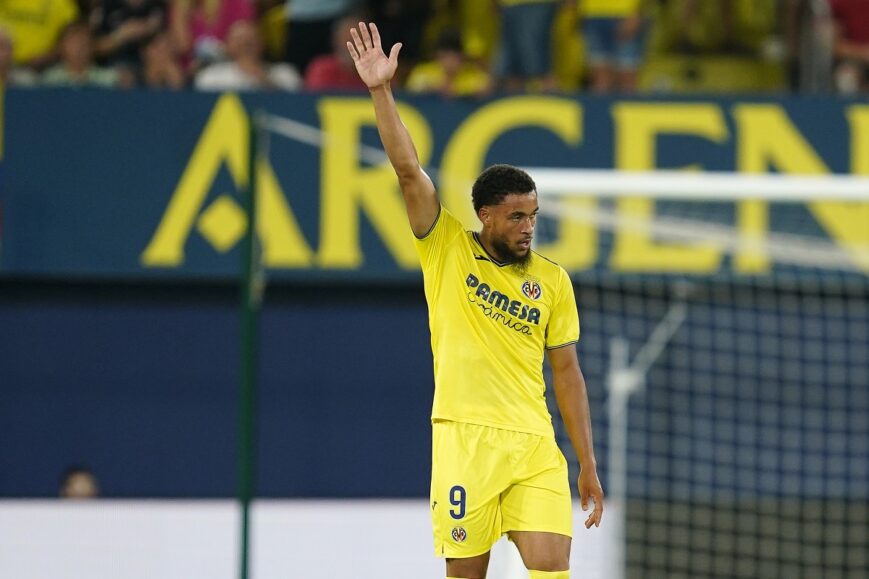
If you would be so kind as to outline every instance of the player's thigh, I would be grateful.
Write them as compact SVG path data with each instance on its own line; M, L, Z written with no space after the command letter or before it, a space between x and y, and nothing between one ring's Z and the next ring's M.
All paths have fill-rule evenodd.
M522 470L514 483L501 495L502 531L516 531L545 532L563 535L568 537L572 536L572 505L567 463L553 438L539 437L537 443L529 442L528 450L521 458ZM530 441L534 438L529 436Z
M443 422L433 424L433 446L431 496L431 511L436 554L443 557L459 559L473 557L487 553L501 535L502 521L499 501L501 494L509 482L499 475L499 467L506 459L492 435L492 429L460 423Z

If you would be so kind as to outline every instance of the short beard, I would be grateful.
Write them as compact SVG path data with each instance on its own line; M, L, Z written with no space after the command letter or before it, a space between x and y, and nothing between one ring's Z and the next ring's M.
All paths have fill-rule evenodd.
M527 270L531 260L532 253L530 249L523 255L517 255L503 240L496 239L491 242L494 249L502 259L522 276Z

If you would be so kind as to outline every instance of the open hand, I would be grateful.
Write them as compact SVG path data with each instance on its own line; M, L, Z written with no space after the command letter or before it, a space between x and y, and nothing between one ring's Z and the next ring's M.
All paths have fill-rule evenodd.
M589 528L593 525L599 528L603 512L603 505L604 499L602 487L595 469L592 468L588 469L582 469L578 481L578 488L580 496L582 510L587 512L589 497L594 501L594 509L585 522L585 527Z
M375 88L389 82L395 74L397 67L397 60L402 44L398 43L393 46L387 58L381 47L381 41L378 29L374 23L367 25L360 21L358 28L351 28L352 43L347 41L347 48L355 64L357 72L364 83L370 88Z

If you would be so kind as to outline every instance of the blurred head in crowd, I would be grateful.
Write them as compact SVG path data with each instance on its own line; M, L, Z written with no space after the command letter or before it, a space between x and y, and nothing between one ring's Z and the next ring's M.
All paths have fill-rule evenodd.
M140 53L143 63L151 61L161 61L167 58L173 59L173 52L170 40L167 33L161 32L150 37L141 48ZM138 1L136 0L128 0L131 1Z
M64 31L60 41L60 52L61 58L66 66L71 69L79 71L89 68L92 62L92 40L89 28L86 22L80 21L69 25Z
M91 470L87 467L82 465L74 465L67 468L64 472L61 478L59 495L61 498L78 499L84 499L95 498L99 496L99 487L95 476Z
M169 34L162 30L147 40L140 50L140 55L142 63L141 76L141 83L145 86L151 88L164 88L178 90L184 87L186 79L180 63L176 57Z
M228 32L226 44L226 51L229 57L234 61L256 61L261 60L263 51L263 44L256 26L253 22L241 20L233 24Z
M359 17L351 15L338 20L334 25L332 31L332 40L333 54L343 66L355 70L355 65L346 47L348 42L352 42L351 29L356 26L360 19Z
M446 28L439 36L435 48L436 58L448 76L454 76L459 72L464 62L464 56L461 35L460 31L455 28Z

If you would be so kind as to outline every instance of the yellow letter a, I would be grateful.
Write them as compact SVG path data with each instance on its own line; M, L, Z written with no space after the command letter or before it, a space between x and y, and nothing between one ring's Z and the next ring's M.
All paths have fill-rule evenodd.
M246 114L237 95L228 94L219 98L155 233L141 257L142 264L151 267L179 267L184 261L184 247L196 219L200 213L220 167L225 161L237 189L247 185L249 176L247 159L249 143ZM259 184L258 232L262 239L265 264L271 266L296 267L310 264L312 253L303 236L268 162L264 161L258 166Z

